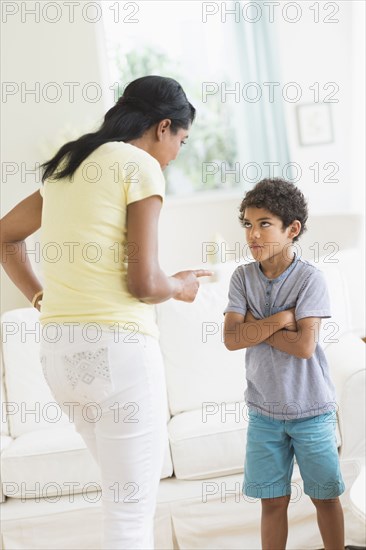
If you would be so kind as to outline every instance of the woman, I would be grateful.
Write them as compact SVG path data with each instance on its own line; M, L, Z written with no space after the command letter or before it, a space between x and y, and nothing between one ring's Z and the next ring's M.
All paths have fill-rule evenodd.
M101 469L104 528L103 549L153 549L153 521L156 499L167 439L166 430L167 408L165 383L153 305L171 298L188 302L194 301L199 285L198 278L213 273L203 270L179 272L169 278L159 268L157 231L165 184L162 170L177 156L196 114L180 85L173 79L149 75L131 82L115 106L108 111L99 130L64 145L51 160L44 163L43 188L21 202L1 220L3 266L10 278L40 312L42 326L41 359L44 373L53 395L85 441ZM44 289L33 272L24 250L24 239L40 228ZM7 243L12 243L12 254L6 255Z

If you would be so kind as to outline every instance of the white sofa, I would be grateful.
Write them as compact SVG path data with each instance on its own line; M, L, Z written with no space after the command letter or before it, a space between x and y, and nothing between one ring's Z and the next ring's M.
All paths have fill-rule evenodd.
M247 422L243 397L245 386L244 351L228 352L222 342L222 321L230 276L237 263L217 265L216 281L202 284L196 302L188 304L172 300L158 306L157 313L165 365L170 412L168 420L169 448L162 473L155 522L156 549L260 549L260 501L242 497L241 489ZM6 312L2 318L3 394L2 443L2 545L5 550L56 549L100 549L101 514L99 473L80 436L55 404L43 377L38 351L40 328L37 310L27 308ZM330 364L338 395L339 408L338 437L342 471L347 489L342 498L345 514L347 544L366 546L363 518L353 513L350 498L350 490L365 461L365 381L364 344L352 325L352 308L360 306L350 303L348 289L359 283L355 272L361 268L358 251L350 250L338 253L336 263L318 262L326 275L333 305L333 318L323 323L321 340ZM298 470L295 465L292 500L289 509L289 549L317 549L322 547L312 503L303 493Z

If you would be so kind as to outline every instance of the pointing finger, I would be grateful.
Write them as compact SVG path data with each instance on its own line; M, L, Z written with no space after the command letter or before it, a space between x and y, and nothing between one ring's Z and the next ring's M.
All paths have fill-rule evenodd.
M214 274L214 272L213 271L200 269L201 270L193 270L193 272L196 277L213 276Z

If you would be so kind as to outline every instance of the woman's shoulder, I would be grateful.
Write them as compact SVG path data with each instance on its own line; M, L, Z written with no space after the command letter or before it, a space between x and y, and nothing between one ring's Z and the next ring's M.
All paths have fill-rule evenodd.
M150 168L160 168L159 162L151 155L146 151L129 143L121 141L106 142L94 151L95 155L100 157L105 156L116 156L117 160L122 159L126 162L135 162L145 165Z

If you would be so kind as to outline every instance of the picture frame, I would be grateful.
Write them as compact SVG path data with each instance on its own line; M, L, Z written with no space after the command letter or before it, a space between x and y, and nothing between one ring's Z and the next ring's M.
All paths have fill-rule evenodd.
M299 144L302 146L311 146L332 143L334 140L334 135L331 108L329 103L309 103L296 106L296 113L298 134Z

